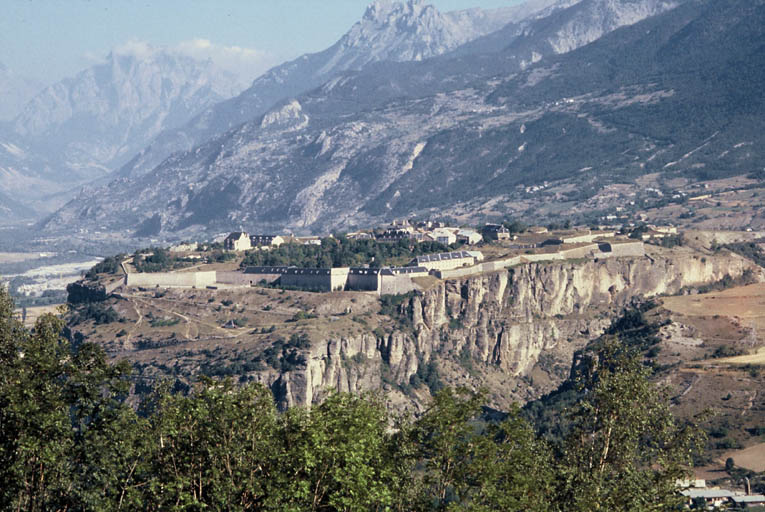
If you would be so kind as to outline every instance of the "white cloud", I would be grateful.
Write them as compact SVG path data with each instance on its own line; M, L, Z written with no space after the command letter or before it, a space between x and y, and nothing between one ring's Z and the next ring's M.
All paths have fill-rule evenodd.
M224 69L234 72L250 81L277 63L275 57L267 52L255 49L236 46L225 46L214 43L207 39L199 38L178 43L169 49L183 55L199 59L209 59Z
M156 50L148 42L137 40L131 40L115 47L112 51L115 55L126 56L133 56L139 58L147 58L153 55Z
M248 85L252 80L274 65L278 63L275 56L265 51L233 45L229 46L221 45L204 38L195 38L167 47L156 47L145 41L133 39L115 47L111 50L115 55L126 56L131 56L142 59L149 58L158 53L164 52L182 55L200 60L210 60L221 68L237 75L241 81Z

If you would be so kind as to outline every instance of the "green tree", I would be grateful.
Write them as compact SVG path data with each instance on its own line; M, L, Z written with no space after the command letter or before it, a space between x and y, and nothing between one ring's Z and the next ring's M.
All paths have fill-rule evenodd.
M277 461L278 453L274 453L276 426L276 413L270 392L261 385L253 384L236 388L230 380L214 381L206 379L193 395L185 396L170 393L167 385L158 390L152 408L149 412L151 422L150 471L147 477L144 507L158 510L175 509L251 510L262 509L273 494L273 484L279 482Z
M422 509L446 510L450 502L459 502L461 495L466 492L471 454L475 447L476 437L475 426L472 422L478 415L485 398L485 391L473 392L464 388L453 389L445 388L434 395L431 405L415 424L411 432L411 438L417 449L417 455L425 469L418 477L419 498L417 506Z
M396 505L409 478L408 467L394 435L389 432L389 419L383 403L367 395L357 396L345 393L333 393L321 404L313 407L310 411L302 408L292 408L284 415L281 436L283 466L280 473L284 481L280 485L278 510L390 510Z
M579 375L579 382L585 396L572 412L573 429L564 446L564 452L558 464L560 488L556 502L558 510L638 510L642 511L671 509L682 503L675 490L675 480L684 477L691 462L691 453L700 445L701 433L694 425L679 425L670 412L666 390L657 390L649 381L650 370L644 366L636 354L613 337L607 337L586 356Z
M13 303L5 289L0 288L0 483L0 509L8 509L34 511L41 510L56 510L64 507L69 488L71 467L67 456L74 443L63 386L68 370L68 345L58 336L63 322L51 315L44 315L37 321L34 334L30 334L12 317Z
M466 478L467 489L463 492L463 502L457 506L452 506L449 510L490 511L550 511L554 477L552 454L546 443L538 438L532 427L522 416L518 407L514 406L505 420L498 424L490 424L484 434L478 437L475 441L467 467Z
M12 303L5 290L0 290L0 483L0 509L29 510L51 510L81 508L101 510L116 509L126 498L133 499L136 494L128 492L136 481L137 461L141 461L142 430L134 411L124 402L129 386L126 379L131 370L127 364L110 365L99 347L86 343L74 349L60 335L64 321L50 314L41 316L32 334L12 318Z

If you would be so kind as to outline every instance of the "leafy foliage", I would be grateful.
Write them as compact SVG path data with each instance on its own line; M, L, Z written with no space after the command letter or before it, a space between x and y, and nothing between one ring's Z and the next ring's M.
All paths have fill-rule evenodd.
M571 409L569 434L557 448L538 436L516 407L501 422L486 424L480 417L486 393L444 387L420 417L390 417L380 397L332 392L322 404L277 412L270 390L259 384L234 385L231 380L202 379L188 394L163 382L135 409L127 403L130 370L128 363L110 364L101 348L85 342L73 348L59 335L64 324L53 315L42 315L32 334L12 318L13 304L6 292L0 294L0 510L254 510L321 511L348 510L482 511L503 510L668 510L679 503L673 486L689 459L696 429L676 423L669 412L665 395L648 384L646 370L628 347L609 337L584 359L576 385L581 400ZM280 344L279 357L310 346L307 337L298 335Z
M85 276L86 278L91 280L96 279L98 274L110 274L115 275L121 273L121 261L125 258L125 254L116 254L118 255L107 257L89 269Z
M133 260L133 265L138 272L160 272L169 271L189 266L192 262L174 255L164 248L157 247L148 249L145 251L140 251L135 254Z
M426 242L418 243L412 240L403 240L393 243L383 243L372 240L353 240L342 236L323 238L320 245L305 245L293 243L284 244L266 251L254 250L246 252L241 266L293 266L307 268L341 267L369 265L375 267L403 264L412 257L423 254L448 251L449 247L436 242Z

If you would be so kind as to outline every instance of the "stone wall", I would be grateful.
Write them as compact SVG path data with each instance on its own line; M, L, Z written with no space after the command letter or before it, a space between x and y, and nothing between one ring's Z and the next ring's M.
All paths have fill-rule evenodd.
M401 294L405 294L418 288L413 281L412 276L404 274L406 275L385 275L381 276L380 285L378 291L379 295L385 295L390 294L394 295Z
M281 276L281 285L316 291L331 291L344 290L348 280L349 268L315 269L289 268Z
M194 287L201 288L214 285L216 282L216 271L201 271L199 272L183 272L131 273L127 274L126 281L127 286L159 287Z
M347 290L368 291L378 291L380 287L380 282L381 278L380 273L380 269L372 269L354 268L349 271L346 287Z
M239 271L216 271L216 282L222 284L245 286L250 286L258 283L264 277L257 276L253 274L249 274Z
M604 252L604 246L608 246L610 248L610 252L613 257L628 256L645 256L645 250L643 242L639 241L635 241L633 242L605 243L601 243L601 251Z

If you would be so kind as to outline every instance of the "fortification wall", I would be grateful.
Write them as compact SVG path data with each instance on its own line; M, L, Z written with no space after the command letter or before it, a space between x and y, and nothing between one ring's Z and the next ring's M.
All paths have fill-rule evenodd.
M643 242L639 241L629 242L610 244L611 248L611 252L614 257L623 256L645 256L645 248Z
M346 286L348 290L371 291L377 291L380 286L380 277L379 270L369 270L353 269L348 275L347 284Z
M521 258L521 262L534 262L545 261L564 260L563 256L559 253L554 253L528 254L524 254Z
M253 274L246 274L240 271L216 271L216 282L222 284L245 286L256 284L263 278L259 275Z
M396 294L405 294L417 288L410 275L402 274L404 275L385 275L381 276L379 290L379 295Z
M128 273L126 277L126 282L127 286L162 287L197 287L199 288L214 285L216 281L216 271L201 271L199 272L179 272L175 273L171 272L145 273Z
M594 253L599 252L599 248L598 244L589 244L585 246L559 250L559 254L565 259L583 258L589 256L590 256Z
M344 290L348 280L349 268L334 268L332 269L290 269L281 275L281 285L288 286L314 291L331 291Z

